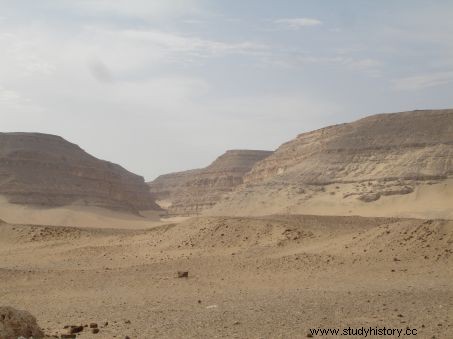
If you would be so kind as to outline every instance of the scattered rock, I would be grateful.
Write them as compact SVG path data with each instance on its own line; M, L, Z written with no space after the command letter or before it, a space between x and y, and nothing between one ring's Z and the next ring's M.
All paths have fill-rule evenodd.
M78 333L83 331L84 327L80 325L81 326L71 326L70 332L71 334Z
M189 272L187 271L179 271L177 272L178 278L188 278L189 274Z
M93 334L95 334L99 333L100 329L99 331L99 328L93 328L92 331Z
M61 338L72 339L76 338L76 334L61 334Z
M369 194L365 194L358 197L358 199L364 202L372 202L378 200L381 196L381 194L379 193L367 193Z
M89 327L92 328L98 328L98 324L96 323L90 323Z

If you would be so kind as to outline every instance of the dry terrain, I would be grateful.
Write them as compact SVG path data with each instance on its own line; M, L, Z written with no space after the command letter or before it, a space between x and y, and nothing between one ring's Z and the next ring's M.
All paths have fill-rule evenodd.
M170 215L195 215L213 206L221 199L222 195L230 192L243 183L244 176L252 169L254 165L272 154L272 151L252 150L228 150L205 168L161 175L153 181L148 183L152 196L161 206L167 210Z
M336 125L301 134L280 146L273 154L259 162L244 177L244 184L225 196L207 213L217 215L263 215L271 213L333 214L338 215L389 216L439 218L453 218L453 109L439 110L423 110L370 116L351 123Z
M89 228L0 224L0 304L31 311L47 335L67 334L66 325L98 324L99 333L93 334L89 327L84 327L78 338L232 338L306 338L310 327L389 327L418 329L418 338L453 338L453 222L444 220L285 215L264 217L201 217L155 227L132 229L125 223L122 228ZM177 271L188 271L188 278L177 278Z
M41 333L38 324L47 336L68 337L71 331L81 338L307 338L310 329L381 328L418 331L418 338L453 339L453 110L429 110L375 115L352 123L337 125L302 134L273 151L229 150L206 168L164 175L146 185L143 178L115 164L95 158L78 147L57 136L32 133L0 133L0 339L11 339L19 329L28 336Z

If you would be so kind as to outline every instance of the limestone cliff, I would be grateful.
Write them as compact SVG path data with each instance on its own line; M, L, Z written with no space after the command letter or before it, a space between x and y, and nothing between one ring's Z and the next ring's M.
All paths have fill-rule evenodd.
M142 177L129 172L120 166L106 161L100 160L90 155L76 145L69 142L58 136L35 133L0 133L0 195L6 196L10 203L46 206L61 206L71 204L76 204L134 211L156 209L160 209L152 200L147 187Z
M150 188L153 198L160 202L162 207L168 208L169 214L176 215L187 215L198 214L203 210L212 206L220 199L223 194L230 192L237 186L243 183L243 177L252 167L257 162L269 156L273 152L267 151L245 150L230 150L216 159L213 163L206 168L162 175L153 181L149 183Z
M431 216L438 217L453 214L453 198L449 196L453 175L453 109L444 110L422 110L407 112L375 115L350 123L332 126L301 134L294 139L280 146L273 154L259 162L244 177L244 183L215 206L212 212L216 214L261 214L282 213L349 214L353 213L365 215L384 215L415 216L420 209L435 211ZM381 212L371 209L372 205L378 207ZM393 197L406 197L396 201Z
M383 114L371 116L352 123L327 127L311 132L301 134L295 139L280 146L274 154L257 164L243 180L247 183L257 183L276 176L291 181L312 184L325 184L339 182L394 179L431 179L444 178L453 173L453 110L439 110L435 111L417 111L392 114Z

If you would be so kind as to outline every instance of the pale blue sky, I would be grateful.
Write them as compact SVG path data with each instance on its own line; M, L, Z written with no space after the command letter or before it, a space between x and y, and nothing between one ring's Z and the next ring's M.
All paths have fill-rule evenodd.
M60 135L98 157L118 163L150 180L159 174L204 166L226 150L235 148L274 149L302 132L332 124L351 121L369 114L417 109L453 107L453 1L386 1L344 0L340 1L186 0L0 0L0 114L2 131L35 131Z

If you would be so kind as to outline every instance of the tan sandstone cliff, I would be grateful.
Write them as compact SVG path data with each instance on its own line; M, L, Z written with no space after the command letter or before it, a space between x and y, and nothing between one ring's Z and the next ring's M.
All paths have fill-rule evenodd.
M350 214L422 216L426 212L435 217L453 216L452 180L453 176L453 109L443 110L424 110L371 116L352 123L337 125L302 134L282 145L270 156L256 164L244 178L245 183L215 206L211 214L259 214L282 213Z
M5 196L10 203L37 206L53 207L73 204L131 211L148 210L159 210L158 206L153 202L143 178L128 171L116 164L101 160L90 155L76 145L69 142L58 136L35 133L0 133L0 195Z
M229 150L224 154L217 158L212 164L205 168L167 174L160 176L153 181L149 183L151 194L160 203L162 207L168 208L169 215L191 215L200 213L203 210L212 206L226 193L231 192L234 188L243 183L243 177L245 173L249 172L253 165L257 162L269 156L272 152L268 151L252 150Z

